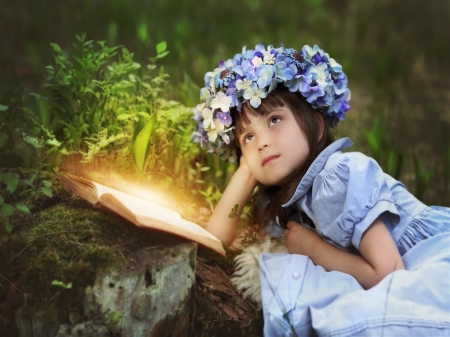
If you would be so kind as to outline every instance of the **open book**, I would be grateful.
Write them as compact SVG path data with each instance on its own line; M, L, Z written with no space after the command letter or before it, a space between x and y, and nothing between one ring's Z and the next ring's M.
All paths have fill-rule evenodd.
M140 227L145 227L174 234L203 245L225 256L226 254L221 242L213 235L199 225L184 219L177 212L151 202L83 178L68 174L60 177L61 183L70 189L76 194L85 199L93 205L102 205L106 207Z

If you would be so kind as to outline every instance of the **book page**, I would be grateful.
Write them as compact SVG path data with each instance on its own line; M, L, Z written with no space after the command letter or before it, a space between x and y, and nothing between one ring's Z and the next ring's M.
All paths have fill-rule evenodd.
M181 218L175 219L170 219L170 225L175 226L181 229L184 229L195 234L210 238L210 239L218 241L218 239L204 228L197 224L193 222L184 219L180 217ZM151 216L150 219L146 214L142 213L143 214L137 214L138 218L144 224L152 220ZM153 218L162 221L169 222L163 218ZM163 229L165 228L160 228Z
M181 215L175 211L171 210L167 208L146 200L139 198L103 185L93 182L92 182L98 191L99 199L107 198L107 193L113 196L129 209L130 212L134 214L141 214L146 215L151 217L162 218L177 218L181 219Z
M80 196L84 198L93 204L101 204L125 218L136 225L163 231L181 236L206 246L225 256L227 256L221 242L215 236L199 225L193 222L183 219L180 214L175 211L145 199L139 198L95 182L67 174L60 178L61 182Z
M220 241L212 234L202 227L195 223L184 219L177 213L160 206L158 207L151 203L133 196L128 195L122 196L123 193L113 195L105 192L101 197L101 201L105 206L118 213L132 222L139 226L146 227L174 234L202 244L225 256L227 256Z
M69 174L61 177L60 178L61 183L86 200L92 204L96 205L99 201L98 198L99 196L96 184L91 181Z
M217 238L201 226L193 222L183 219L179 213L147 201L104 186L100 186L104 194L100 197L101 200L111 204L117 204L117 200L121 204L143 225L149 225L149 227L155 227L162 230L171 231L169 228L174 226L178 228L186 230L194 234L207 237L213 240L217 240ZM160 222L166 223L166 229L161 223L158 227L156 223L152 223L152 220L157 220Z

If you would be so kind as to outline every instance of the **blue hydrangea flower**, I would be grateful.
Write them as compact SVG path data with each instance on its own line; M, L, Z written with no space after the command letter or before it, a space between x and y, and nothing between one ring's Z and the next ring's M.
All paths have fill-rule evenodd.
M258 108L261 103L261 98L263 98L267 97L267 92L265 88L261 89L258 88L257 84L253 83L252 84L248 89L244 91L244 96L243 94L244 99L249 100L253 108Z
M348 79L342 70L342 66L316 45L312 47L305 45L298 51L292 48L265 46L259 43L254 50L243 47L241 53L234 54L234 58L219 62L219 67L205 74L204 80L205 84L200 93L202 104L197 105L193 110L196 127L192 137L193 141L201 144L202 148L209 152L218 154L223 159L233 162L237 161L236 150L233 143L232 122L229 112L232 107L241 112L242 105L248 101L254 109L259 107L262 100L281 83L292 92L299 92L313 108L323 114L325 119L330 126L334 126L345 117L345 113L350 109L349 103L351 95L348 85Z

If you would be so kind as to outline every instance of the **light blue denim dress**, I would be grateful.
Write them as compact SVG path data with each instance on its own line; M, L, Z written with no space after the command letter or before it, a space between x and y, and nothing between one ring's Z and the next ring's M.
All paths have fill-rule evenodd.
M342 153L342 149L353 145L349 138L343 138L331 144L317 157L299 184L291 200L284 205L288 218L311 226L326 240L339 248L351 251L358 248L364 231L379 217L383 219L391 234L402 257L406 270L395 271L370 290L364 290L354 278L341 272L326 272L321 266L316 266L305 256L292 254L262 254L259 259L264 318L264 335L272 336L450 336L450 209L443 207L428 207L407 191L402 183L385 174L374 160L358 152ZM282 229L273 224L266 229L271 235L282 236Z

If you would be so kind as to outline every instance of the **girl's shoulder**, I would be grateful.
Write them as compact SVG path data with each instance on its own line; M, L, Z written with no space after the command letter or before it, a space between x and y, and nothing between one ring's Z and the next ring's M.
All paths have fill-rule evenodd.
M342 170L343 172L347 172L355 170L358 171L363 171L369 169L374 166L379 168L378 163L372 158L360 152L347 152L337 151L330 156L327 161L322 172L326 174L338 170Z

